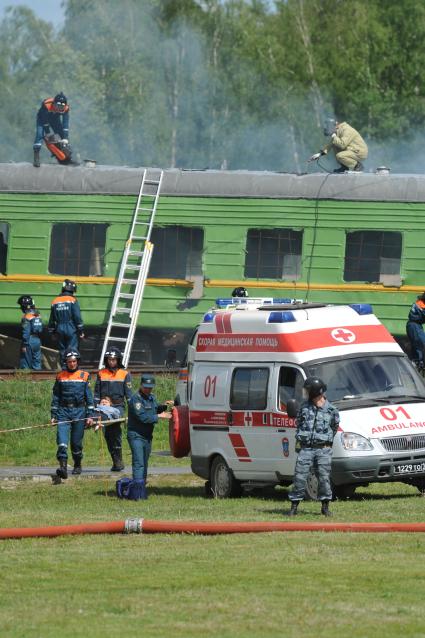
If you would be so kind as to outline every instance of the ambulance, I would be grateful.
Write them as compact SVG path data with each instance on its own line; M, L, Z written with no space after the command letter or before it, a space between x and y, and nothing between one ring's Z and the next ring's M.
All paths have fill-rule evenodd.
M307 376L318 376L327 384L327 397L340 411L341 423L333 444L332 477L334 496L351 496L358 486L378 482L400 481L416 486L422 494L425 490L425 383L416 369L368 304L328 305L294 300L234 298L217 300L217 307L206 313L189 344L186 362L179 375L176 400L170 427L170 447L176 457L190 454L192 471L206 480L206 492L221 498L239 495L243 488L291 484L296 460L295 443L296 413L303 399L303 384ZM313 474L308 482L307 497L317 497L317 483Z

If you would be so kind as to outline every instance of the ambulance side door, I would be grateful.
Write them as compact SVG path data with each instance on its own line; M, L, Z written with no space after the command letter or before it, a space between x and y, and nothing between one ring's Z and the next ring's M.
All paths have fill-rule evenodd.
M192 458L196 456L207 458L217 451L223 455L227 455L229 450L228 432L229 428L228 419L229 384L231 371L229 364L223 363L200 362L193 366L190 382L190 418Z
M265 363L255 364L251 363L243 364L233 364L232 377L230 387L230 411L229 415L230 431L230 437L234 450L233 462L231 466L237 478L251 480L263 480L265 472L269 471L268 455L270 447L269 439L269 424L268 401L273 368L273 364Z
M274 386L275 392L271 398L272 412L272 420L277 441L276 449L279 449L280 460L279 463L279 472L283 475L291 477L294 471L296 459L295 446L296 419L288 416L287 409L288 400L295 399L299 407L304 399L302 393L305 376L301 369L297 366L293 364L275 364L274 375Z

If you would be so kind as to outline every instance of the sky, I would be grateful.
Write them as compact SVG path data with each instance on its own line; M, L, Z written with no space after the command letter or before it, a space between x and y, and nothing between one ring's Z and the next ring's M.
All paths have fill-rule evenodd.
M55 27L60 26L63 21L64 15L62 5L62 0L0 0L0 21L4 16L4 11L7 6L26 6L32 9L37 16L42 19L53 23Z

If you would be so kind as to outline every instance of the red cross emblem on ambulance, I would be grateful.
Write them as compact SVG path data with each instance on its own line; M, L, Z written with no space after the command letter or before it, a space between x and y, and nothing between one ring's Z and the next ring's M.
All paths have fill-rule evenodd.
M252 412L244 412L244 426L251 426L253 425L253 421Z
M345 343L346 344L354 342L356 340L356 336L352 331L345 328L337 328L332 330L331 334L332 338L341 343Z

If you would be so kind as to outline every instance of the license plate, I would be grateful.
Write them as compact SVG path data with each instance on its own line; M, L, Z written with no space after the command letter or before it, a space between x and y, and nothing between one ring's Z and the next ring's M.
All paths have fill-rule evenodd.
M398 465L395 466L394 469L395 474L406 474L425 473L425 462L421 462L419 463L414 463Z

